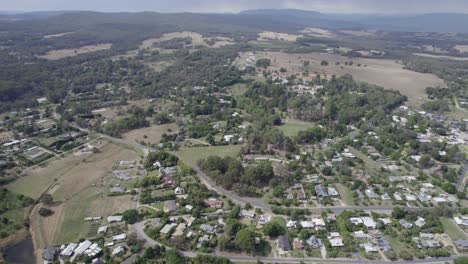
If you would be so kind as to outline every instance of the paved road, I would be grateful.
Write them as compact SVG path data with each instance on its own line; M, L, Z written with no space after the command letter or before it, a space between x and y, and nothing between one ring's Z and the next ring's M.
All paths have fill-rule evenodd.
M230 199L235 203L241 205L248 203L255 207L261 208L265 212L272 212L272 206L264 202L260 199L248 197L242 197L218 185L210 178L195 164L192 168L200 179L208 188L213 190L220 194L224 195ZM337 213L347 210L361 210L368 211L391 212L395 206L328 206L326 207L287 207L294 209L305 209L314 212L320 212L328 210ZM72 126L75 128L88 133L92 133L101 137L120 144L130 146L137 149L141 149L145 151L157 151L159 150L135 142L131 142L123 139L113 137L103 134L90 132L89 130L76 126ZM414 207L401 207L410 210L418 211L428 208ZM180 159L183 158L176 152L172 153ZM465 168L468 169L468 162Z
M210 254L213 255L225 257L234 262L257 262L257 261L269 263L347 263L360 264L364 263L381 264L401 264L432 263L442 263L446 261L451 261L455 259L455 257L432 259L405 261L396 261L390 262L382 260L377 260L347 259L332 259L310 258L281 257L264 257L242 256L235 256L227 253L219 252L216 254ZM147 246L153 246L158 245L162 246L162 244L147 236L144 231L145 221L133 225L129 225L129 230L136 233L138 239L145 240ZM183 256L190 257L195 257L198 253L190 251L179 251ZM134 258L126 261L124 264L130 264Z
M463 185L463 181L464 183L465 176L468 172L468 161L467 161L461 173L458 178L456 186L456 189L461 192L462 191L461 188Z

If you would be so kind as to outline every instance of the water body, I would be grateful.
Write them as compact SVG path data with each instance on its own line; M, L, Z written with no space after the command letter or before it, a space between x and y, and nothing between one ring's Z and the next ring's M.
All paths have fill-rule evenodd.
M29 237L24 240L12 245L8 246L3 250L5 254L5 259L8 264L35 264L36 262L34 253L34 249L32 239Z

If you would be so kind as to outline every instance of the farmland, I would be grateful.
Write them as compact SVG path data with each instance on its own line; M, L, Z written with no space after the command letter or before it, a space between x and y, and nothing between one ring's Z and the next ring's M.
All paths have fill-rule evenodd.
M191 38L193 46L207 46L217 48L227 45L233 44L233 40L228 38L222 37L217 37L213 38L214 42L211 46L209 43L210 38L205 37L198 33L194 32L185 31L183 32L177 32L167 33L163 35L159 38L153 38L143 41L139 48L140 49L145 49L152 48L154 44L173 39L178 38Z
M38 216L38 206L36 206L31 215L31 222L35 244L40 248L58 243L69 242L88 235L89 225L83 219L88 216L106 216L132 208L133 204L131 195L113 196L108 196L108 189L119 181L110 173L118 160L138 159L135 152L110 143L103 143L99 148L99 152L89 156L83 155L79 156L71 155L51 163L47 167L35 169L23 178L9 186L14 192L31 195L36 198L46 191L54 197L54 205L49 206L55 214L46 218Z
M301 131L307 130L307 129L312 127L313 126L312 123L305 122L297 120L288 120L282 125L278 127L279 130L285 132L283 133L287 136L297 136L297 134Z
M239 145L229 145L227 146L223 146L203 147L183 148L178 151L178 153L183 160L189 165L192 165L196 164L198 160L206 158L210 156L217 155L222 157L226 156L230 156L234 157L239 154L241 146Z
M430 86L435 87L445 87L444 81L434 75L419 73L404 69L402 65L392 60L382 59L352 58L352 59L336 54L313 53L307 54L290 54L278 52L262 52L255 55L257 59L267 58L272 60L270 69L274 71L284 67L287 71L287 74L300 74L306 70L312 73L316 73L330 77L333 75L341 76L347 74L352 75L356 80L378 85L388 89L398 90L403 94L408 96L410 104L416 105L425 95L425 89ZM310 65L305 69L303 65L303 61L309 61ZM328 62L328 66L320 66L323 61ZM243 57L247 56L247 52L240 56ZM311 73L310 78L316 76Z
M52 50L43 55L40 55L37 57L49 60L58 60L63 58L76 56L82 54L100 51L106 50L110 49L112 45L108 43L104 44L102 44L85 46L75 49Z
M178 128L176 124L172 123L173 124L155 125L146 128L136 129L124 134L123 137L126 140L132 142L138 141L139 142L143 141L152 144L159 144L161 138L163 134L171 134L178 133Z

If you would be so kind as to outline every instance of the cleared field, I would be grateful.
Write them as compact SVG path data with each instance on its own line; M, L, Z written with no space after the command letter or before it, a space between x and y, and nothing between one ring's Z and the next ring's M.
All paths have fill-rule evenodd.
M276 127L280 130L287 136L293 137L296 136L301 131L307 130L309 128L313 127L313 124L311 123L300 121L292 120L290 120L285 122L283 125Z
M461 228L456 225L451 219L443 217L441 217L440 220L443 226L444 232L448 234L452 239L453 240L463 239L467 239L467 237L466 235Z
M192 166L196 164L198 160L212 156L219 156L223 157L226 156L230 156L234 157L239 154L242 145L227 145L225 146L199 147L187 148L182 148L177 152L184 162Z
M46 35L42 38L46 39L55 38L64 36L75 33L73 32L63 32L65 33L61 33L55 34Z
M339 182L336 186L339 193L340 193L341 199L346 205L351 205L349 206L355 205L351 190L342 184L340 183Z
M216 48L228 45L234 44L233 40L229 38L217 36L212 38L202 36L201 34L194 32L185 31L183 32L177 32L167 33L163 35L159 38L154 38L148 39L143 41L139 48L139 49L143 49L152 48L154 44L164 41L170 40L176 38L186 38L188 37L192 39L192 44L196 46L205 46L212 47ZM208 45L211 38L214 42L213 45Z
M340 32L347 35L357 36L360 37L371 36L374 34L372 33L367 31L359 30L361 31L355 30L342 30L338 31Z
M411 104L418 104L421 98L425 97L425 89L430 86L433 87L445 87L443 80L432 74L425 74L403 69L402 65L392 60L384 59L350 58L335 54L316 53L302 54L290 54L279 52L261 52L256 54L256 59L269 58L272 62L270 70L278 70L283 67L287 69L287 75L295 74L300 74L306 70L303 65L303 61L310 61L310 66L306 68L310 73L316 73L330 77L333 75L339 76L349 74L353 76L356 80L378 85L388 89L399 90L402 94L407 95ZM248 53L242 53L241 58L237 61L242 62L243 58L247 58ZM321 66L322 61L327 61L329 66ZM352 65L345 65L345 62L353 61ZM309 79L313 78L316 74L310 74Z
M263 32L259 33L259 37L256 39L260 41L275 40L279 40L291 42L296 42L299 37L303 37L303 35L298 35L283 33L274 32L268 31Z
M468 53L468 45L456 45L454 48L460 52L463 53Z
M306 28L300 32L302 33L310 36L317 37L331 38L336 36L334 33L328 30L320 28L316 28L310 27L308 28Z
M150 142L150 144L159 144L161 138L163 133L170 134L178 133L178 126L174 123L170 123L172 124L156 125L150 126L150 127L133 130L127 133L123 134L123 139L133 142L137 141L139 142L141 141Z
M84 221L85 216L106 216L133 208L135 204L131 195L113 196L108 196L110 186L120 182L111 173L113 165L120 160L138 160L138 155L134 151L107 142L100 149L98 153L87 156L80 156L70 155L63 159L52 162L46 168L39 168L29 174L16 190L22 190L26 193L42 193L46 191L52 195L58 204L50 208L55 212L52 216L45 218L38 215L37 211L41 205L36 206L31 215L32 235L37 248L73 241L88 235L91 224ZM41 182L35 178L40 176Z
M75 49L52 50L43 55L41 55L37 56L37 57L49 60L56 60L68 57L71 57L76 56L82 54L100 51L107 50L111 48L112 44L108 43L104 44L84 46L83 46L79 48Z
M417 56L424 57L425 57L437 59L445 59L449 60L464 61L468 61L468 57L459 57L451 56L441 55L437 55L422 53L414 53L412 54Z

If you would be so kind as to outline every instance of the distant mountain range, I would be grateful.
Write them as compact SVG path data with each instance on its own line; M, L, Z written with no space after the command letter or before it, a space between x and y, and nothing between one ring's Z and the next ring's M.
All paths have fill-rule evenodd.
M440 13L413 15L373 15L351 14L328 14L312 11L289 9L258 9L244 11L237 14L224 14L168 13L145 12L135 13L110 13L67 11L33 12L28 13L8 12L0 12L0 21L11 21L52 18L67 14L81 15L85 17L91 15L97 19L99 16L116 19L122 18L139 21L143 18L174 18L181 17L186 19L188 18L198 21L218 23L224 25L228 24L231 25L264 29L275 28L279 30L295 30L307 27L321 27L333 29L373 29L391 31L413 31L451 33L468 33L468 14L444 13Z
M414 31L435 32L450 33L448 32L464 33L468 33L468 14L448 13L438 13L411 15L376 15L344 14L325 14L313 11L298 10L292 9L260 9L256 10L250 10L239 13L241 15L254 15L270 17L275 17L281 21L297 23L309 26L316 26L328 22L330 27L335 28L358 28L403 31Z

